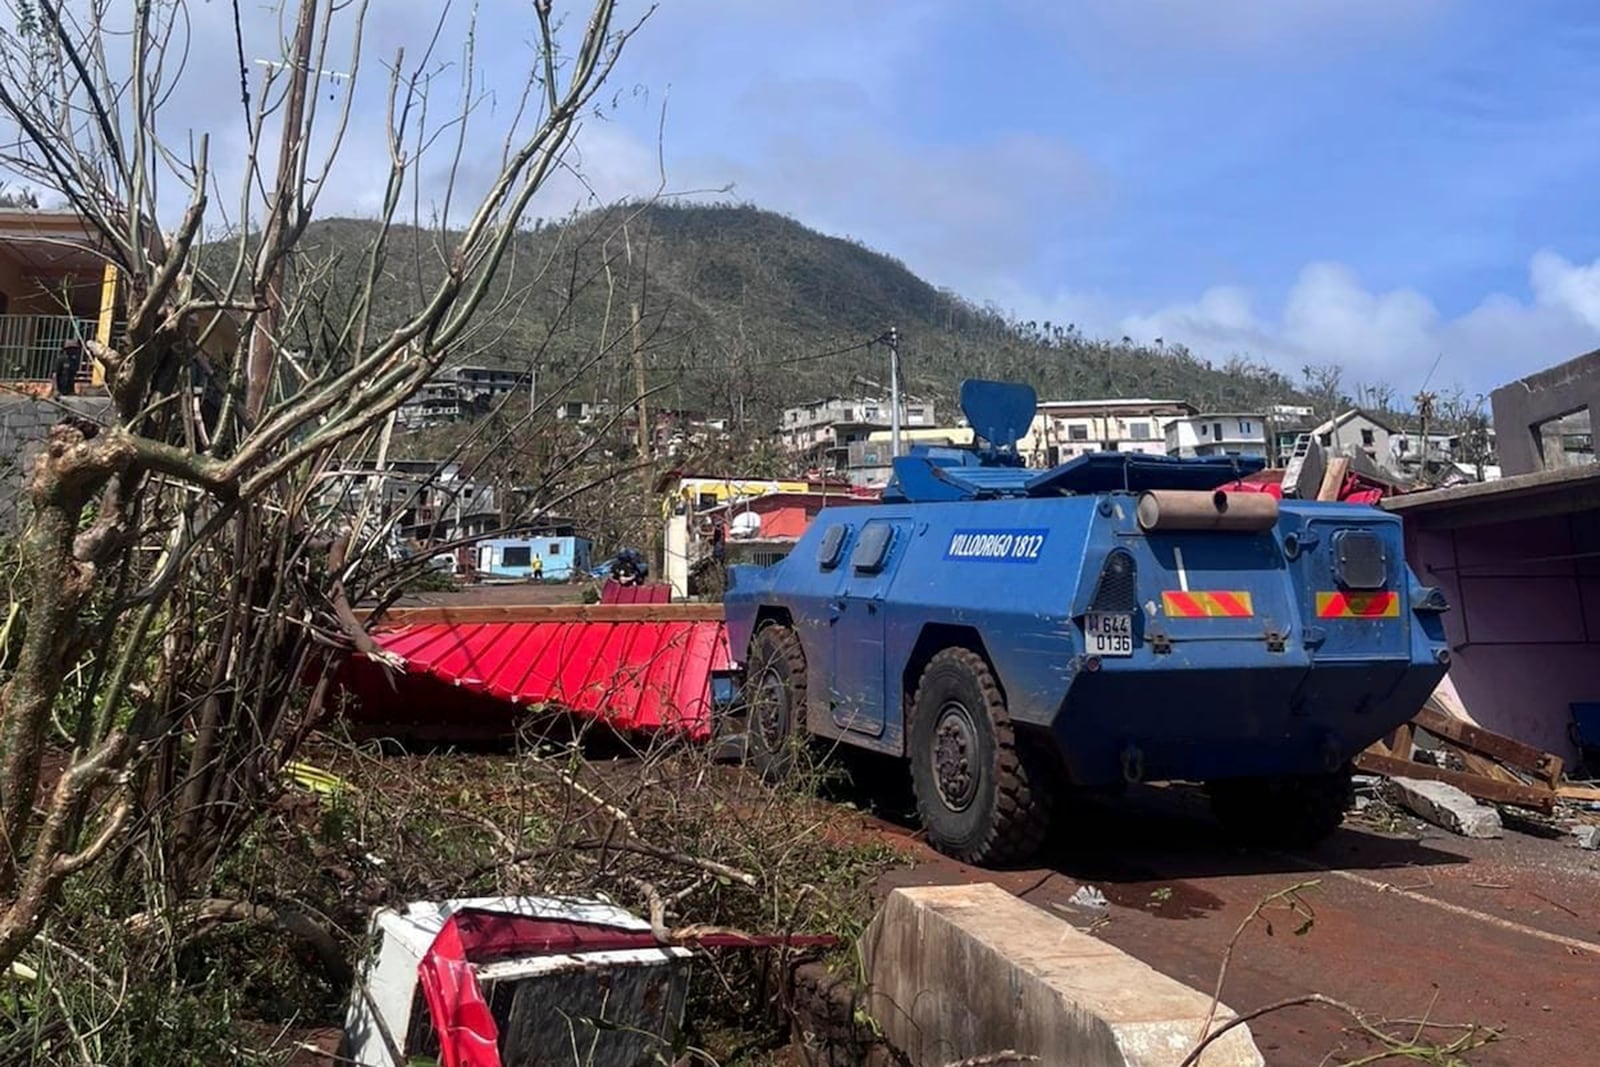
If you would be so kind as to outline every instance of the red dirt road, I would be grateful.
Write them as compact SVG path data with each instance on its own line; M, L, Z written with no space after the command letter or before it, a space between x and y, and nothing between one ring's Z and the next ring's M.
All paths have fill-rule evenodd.
M1472 1065L1582 1065L1600 1063L1600 854L1578 850L1565 839L1540 839L1511 831L1501 840L1470 841L1430 828L1409 836L1385 834L1353 821L1317 849L1282 853L1241 848L1222 838L1197 795L1181 789L1147 790L1075 813L1076 826L1040 869L994 872L964 867L914 841L915 866L890 872L879 886L884 892L896 885L991 881L1084 929L1103 916L1093 933L1175 978L1208 992L1214 986L1224 948L1251 908L1268 895L1300 882L1318 881L1304 894L1316 913L1311 931L1295 937L1298 920L1282 911L1271 913L1273 935L1258 921L1238 939L1222 996L1234 1010L1244 1011L1299 994L1319 992L1386 1018L1474 1024L1504 1029L1503 1039L1461 1057ZM1379 1050L1334 1010L1300 1007L1267 1016L1251 1024L1259 1047L1272 1067L1317 1067ZM1101 912L1066 903L1084 883L1098 888L1112 904ZM909 831L868 819L875 829L905 840ZM1459 1031L1429 1030L1435 1040L1449 1042Z

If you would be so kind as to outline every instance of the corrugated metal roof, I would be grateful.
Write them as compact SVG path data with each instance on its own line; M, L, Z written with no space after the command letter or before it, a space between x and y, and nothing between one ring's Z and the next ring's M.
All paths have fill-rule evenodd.
M625 584L609 578L602 586L600 604L662 604L670 602L672 586L665 583Z
M551 705L604 721L620 730L679 731L700 739L710 735L710 675L733 667L723 622L710 620L622 621L552 621L413 624L373 634L380 646L404 659L408 674L426 674L459 687L519 705Z

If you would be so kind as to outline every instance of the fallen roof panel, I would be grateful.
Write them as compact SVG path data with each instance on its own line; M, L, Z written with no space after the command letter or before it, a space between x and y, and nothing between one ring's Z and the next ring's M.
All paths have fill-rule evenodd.
M698 739L710 735L711 674L733 668L723 622L699 617L589 620L574 612L574 618L533 621L479 622L432 621L409 623L373 634L378 644L404 661L406 675L426 675L455 686L519 706L551 705L605 722L621 730L680 731ZM397 683L398 699L405 701L404 681Z

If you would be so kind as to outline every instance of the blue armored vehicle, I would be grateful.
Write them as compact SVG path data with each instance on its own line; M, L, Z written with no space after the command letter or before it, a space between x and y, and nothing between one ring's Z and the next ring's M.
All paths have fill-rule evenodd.
M1031 423L1036 403L1030 387L970 381L962 385L962 406L984 446L975 450L928 449L898 459L880 504L824 509L787 557L768 567L732 567L725 602L729 639L743 667L746 759L771 777L785 773L800 742L810 736L908 758L919 812L931 844L967 862L999 864L1023 861L1043 843L1055 802L1067 791L1166 779L1205 783L1220 821L1255 839L1304 843L1332 832L1343 818L1355 754L1412 717L1447 669L1442 593L1421 585L1405 564L1399 518L1370 507L1223 490L1262 461L1229 457L1194 460L1116 453L1084 455L1047 471L1024 469L1014 447Z

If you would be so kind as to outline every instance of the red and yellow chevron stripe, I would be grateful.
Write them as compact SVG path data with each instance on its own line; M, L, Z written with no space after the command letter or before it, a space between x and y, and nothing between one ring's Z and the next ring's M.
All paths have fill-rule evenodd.
M1173 618L1247 618L1253 616L1252 595L1247 591L1164 591L1162 595L1163 609L1166 615Z
M1398 593L1391 591L1368 593L1330 592L1317 592L1316 600L1317 614L1319 618L1396 618L1400 615Z

